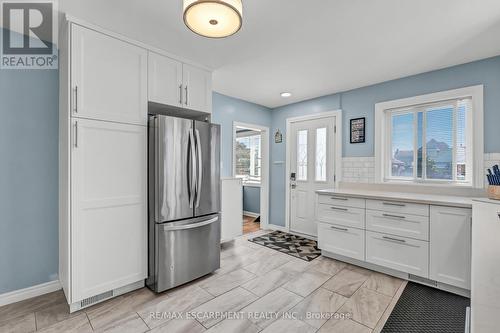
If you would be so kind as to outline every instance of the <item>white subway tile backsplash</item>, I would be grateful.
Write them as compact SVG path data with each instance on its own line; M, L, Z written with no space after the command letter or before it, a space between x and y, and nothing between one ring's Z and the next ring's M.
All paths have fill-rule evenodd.
M375 183L375 161L374 157L344 157L342 160L342 169L343 175L342 180L343 182L366 183ZM486 176L486 172L487 174L487 169L497 164L500 165L500 153L486 153L484 156L484 172Z

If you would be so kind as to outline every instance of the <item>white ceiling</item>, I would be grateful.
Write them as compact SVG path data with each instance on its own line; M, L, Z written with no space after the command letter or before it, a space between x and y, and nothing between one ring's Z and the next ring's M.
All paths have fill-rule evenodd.
M182 22L182 0L60 0L60 9L74 16L207 66L214 69L214 89L221 93L270 107L276 107L294 102L484 58L500 54L500 1L496 0L244 0L244 21L242 30L235 36L220 40L202 38L190 32ZM284 99L279 96L285 90L293 93L292 98Z

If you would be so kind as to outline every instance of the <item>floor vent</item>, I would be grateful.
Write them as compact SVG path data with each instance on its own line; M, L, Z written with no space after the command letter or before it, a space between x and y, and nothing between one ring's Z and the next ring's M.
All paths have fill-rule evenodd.
M428 279L418 276L411 274L408 275L409 280L411 280L425 284L432 286L437 287L437 281L432 280Z
M83 300L82 300L80 304L81 308L84 308L105 299L109 298L113 296L113 290L110 291L106 292L105 292L101 294L87 298Z

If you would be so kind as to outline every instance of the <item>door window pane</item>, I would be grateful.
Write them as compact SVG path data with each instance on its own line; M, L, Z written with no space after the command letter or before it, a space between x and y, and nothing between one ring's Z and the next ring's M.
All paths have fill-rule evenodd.
M308 164L308 130L299 130L297 133L297 180L307 180Z
M409 113L407 114L393 115L391 120L392 122L392 144L391 177L413 177L414 151L414 113Z
M453 179L453 116L454 106L448 106L431 110L427 110L426 117L426 178L431 179L449 180Z
M316 162L315 169L316 167L315 173L316 181L326 181L327 156L327 128L317 128L316 131Z

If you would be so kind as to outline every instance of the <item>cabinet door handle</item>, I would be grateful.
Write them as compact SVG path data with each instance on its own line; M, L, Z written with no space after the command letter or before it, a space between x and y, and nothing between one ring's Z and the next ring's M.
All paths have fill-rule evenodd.
M335 207L331 206L333 207L329 207L334 210L344 211L348 211L348 209L346 208Z
M406 240L402 239L399 239L386 236L381 237L386 240L394 241L402 243L406 243Z
M75 145L74 143L75 148L78 148L78 121L76 121L75 124Z
M383 205L395 206L400 207L405 207L406 205L407 204L395 203L387 202L383 202Z
M75 105L74 109L75 113L78 113L78 86L75 86Z
M401 219L405 219L407 217L403 216L397 215L388 214L384 213L385 214L381 214L385 217L389 217Z
M331 199L335 200L339 200L346 201L348 200L348 198L338 197L331 197Z
M188 87L186 84L185 89L185 105L188 105Z
M346 232L350 230L346 228L334 227L336 226L334 226L330 226L331 229L333 229L341 231L345 231Z
M182 104L182 83L179 87L179 104L183 105Z

